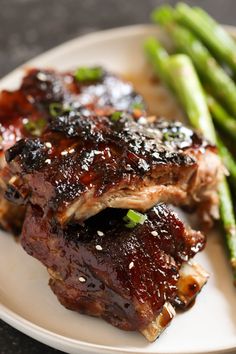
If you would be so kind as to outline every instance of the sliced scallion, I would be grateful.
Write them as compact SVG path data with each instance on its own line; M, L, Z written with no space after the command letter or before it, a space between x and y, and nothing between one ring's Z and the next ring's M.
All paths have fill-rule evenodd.
M115 122L119 121L120 117L121 119L122 112L118 111L116 111L112 113L111 118L112 121Z
M81 67L77 69L74 74L76 80L80 82L84 82L95 81L101 80L103 76L103 69L100 67Z
M51 103L50 102L49 108L49 112L51 116L56 117L63 114L71 111L71 107L67 106L65 106L61 103L55 102Z
M134 102L131 106L132 110L133 109L143 110L144 108L144 104L141 102Z
M126 215L123 219L126 223L125 226L129 228L133 228L138 224L143 224L147 218L147 216L141 213L131 209L130 208Z
M171 131L167 131L163 133L163 141L181 140L184 140L186 137L184 133L180 131L175 131L177 132Z
M42 133L47 123L45 119L41 118L38 119L34 121L32 120L27 121L24 125L25 130L29 133L34 136L40 136Z

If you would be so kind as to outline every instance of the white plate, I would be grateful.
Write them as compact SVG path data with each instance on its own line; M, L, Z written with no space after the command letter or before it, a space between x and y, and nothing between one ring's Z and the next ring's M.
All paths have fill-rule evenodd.
M177 316L171 325L155 343L149 344L139 333L125 332L115 328L101 320L85 316L66 310L59 304L47 285L48 279L47 272L41 264L26 254L10 235L0 233L0 315L2 319L21 331L55 348L71 353L118 353L166 353L198 353L215 352L236 349L236 291L232 284L231 274L222 244L221 235L211 235L206 250L197 257L199 261L211 275L210 280L197 299L196 304L188 311ZM136 76L145 70L145 60L143 52L143 42L146 37L152 34L161 35L157 27L140 25L101 32L85 36L69 42L31 61L27 66L54 67L61 70L70 69L82 64L100 64L111 70L121 73L132 73ZM16 70L1 81L0 88L13 88L17 86L23 71L22 68ZM152 88L154 97L160 95L162 102L156 102L157 108L161 107L168 112L172 112L174 101L169 104L163 90Z

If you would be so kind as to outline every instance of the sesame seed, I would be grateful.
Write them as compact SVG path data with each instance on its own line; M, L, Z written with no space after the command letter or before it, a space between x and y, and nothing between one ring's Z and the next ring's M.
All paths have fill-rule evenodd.
M13 178L12 176L8 182L10 184L14 184L18 178L17 176L13 176Z
M74 153L75 151L75 149L73 148L68 151L70 153Z
M46 142L45 145L47 148L52 148L52 144L50 142Z
M26 118L25 119L24 117L22 121L24 125L28 123L30 121Z
M154 236L158 236L158 235L157 231L153 231L150 233Z
M86 279L82 276L80 276L79 279L80 282L82 283L86 282Z
M142 117L138 120L138 124L139 123L143 125L147 124L147 119L143 117Z
M64 156L68 154L68 151L65 150L61 152L61 155Z
M95 248L100 251L102 250L102 247L100 245L96 245L96 247Z
M37 78L41 81L47 81L48 78L46 74L42 72L40 72L37 74Z
M152 154L152 156L158 159L159 159L160 156L158 152L156 152Z
M45 163L50 164L51 164L51 159L47 159L46 158Z
M100 236L104 236L104 233L101 231L97 230L97 234Z
M159 211L155 206L153 209L155 213L158 217L160 217L159 212Z
M132 269L134 266L134 262L130 262L129 267L129 269Z

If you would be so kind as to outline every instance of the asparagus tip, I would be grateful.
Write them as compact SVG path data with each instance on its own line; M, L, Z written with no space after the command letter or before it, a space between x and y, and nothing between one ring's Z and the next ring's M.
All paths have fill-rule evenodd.
M163 5L163 6L156 8L151 14L151 18L152 22L162 24L160 25L164 25L168 23L173 21L175 18L175 10L169 5Z
M176 5L176 10L178 11L179 10L186 9L190 9L190 6L183 2L178 2Z

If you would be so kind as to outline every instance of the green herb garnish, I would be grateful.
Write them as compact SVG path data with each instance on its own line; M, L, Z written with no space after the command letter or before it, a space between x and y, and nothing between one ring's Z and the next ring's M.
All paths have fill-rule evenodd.
M100 67L91 67L93 68L85 67L81 67L77 69L74 74L76 80L80 82L84 82L95 81L101 80L103 76L103 69Z
M126 222L125 227L129 228L133 228L138 224L143 224L147 218L147 216L141 213L131 209L130 208L126 215L123 219Z
M163 133L163 141L167 141L180 140L182 141L183 140L187 137L186 136L183 132L177 131L176 132L172 131L167 131Z
M50 103L49 108L49 112L51 116L56 117L63 114L71 111L71 107L67 106L67 107L62 104L63 103L52 102L54 103Z
M45 119L41 118L38 119L34 121L32 120L27 121L24 125L24 127L27 131L29 133L34 136L41 136L42 133L47 123L47 121Z
M114 112L113 112L111 116L111 120L114 122L119 121L120 117L121 119L122 112L118 111Z
M144 108L144 104L141 102L135 102L133 103L132 103L131 107L132 109L136 109L143 110Z

